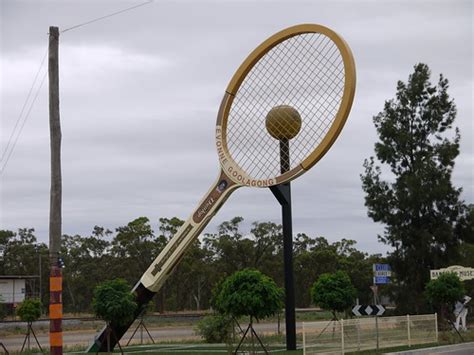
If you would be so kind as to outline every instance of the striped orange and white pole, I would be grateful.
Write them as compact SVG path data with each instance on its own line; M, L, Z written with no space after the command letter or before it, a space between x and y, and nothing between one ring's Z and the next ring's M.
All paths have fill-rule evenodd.
M62 307L62 272L60 267L56 266L51 266L50 283L50 303L49 307L50 323L50 331L49 335L50 345L50 351L51 355L63 355L62 315L63 317Z

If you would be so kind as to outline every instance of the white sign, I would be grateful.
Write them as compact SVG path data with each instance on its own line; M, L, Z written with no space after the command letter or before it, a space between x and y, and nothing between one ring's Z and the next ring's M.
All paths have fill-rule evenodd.
M447 268L434 270L430 270L430 276L432 280L438 278L441 274L446 273L455 273L462 281L467 280L474 279L474 268L459 266L460 265L455 265Z
M14 304L23 302L25 298L25 279L0 279L0 303Z
M374 271L374 276L381 276L390 277L392 276L392 272L390 271Z

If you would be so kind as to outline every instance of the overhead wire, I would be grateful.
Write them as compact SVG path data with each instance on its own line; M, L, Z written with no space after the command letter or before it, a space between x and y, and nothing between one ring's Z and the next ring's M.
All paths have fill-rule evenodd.
M17 134L14 142L0 170L0 174L4 174L3 173L13 153L15 147L26 123L28 119L32 109L39 95L41 89L45 81L47 75L47 71L45 71L41 80L40 84L37 89L34 97L31 103L24 119Z
M119 14L147 5L153 2L153 0L148 0L146 2L126 8L122 10L90 20L70 27L60 31L60 33L62 33L79 28L80 27L96 22L100 21L107 18L112 17Z
M31 96L33 89L34 88L40 72L44 64L48 52L47 48L42 59L34 78L33 83L32 83L26 98L21 109L20 114L19 114L5 148L0 159L0 163L3 161L8 151L14 135L23 115L24 111Z
M39 94L39 92L43 85L46 77L47 71L45 71L40 84L37 89L28 109L25 115L18 131L16 131L22 119L23 114L30 98L38 78L40 72L44 65L48 52L48 48L46 51L42 59L26 98L24 102L6 146L2 154L0 161L1 168L0 169L0 176L4 171L12 155L19 138ZM114 16L152 3L155 0L148 0L148 1L115 12L72 26L60 31L60 33L64 33ZM17 133L15 138L15 132Z

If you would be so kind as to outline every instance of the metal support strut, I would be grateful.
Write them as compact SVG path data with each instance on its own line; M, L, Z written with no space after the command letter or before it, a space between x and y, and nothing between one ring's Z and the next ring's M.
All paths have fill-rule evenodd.
M296 350L296 336L295 305L293 267L293 241L292 222L291 199L291 187L290 182L278 185L271 186L270 189L282 207L283 244L284 260L284 272L285 294L285 315L286 337L286 342L287 350ZM280 140L280 154L281 172L284 173L288 171L290 167L289 144L288 140Z

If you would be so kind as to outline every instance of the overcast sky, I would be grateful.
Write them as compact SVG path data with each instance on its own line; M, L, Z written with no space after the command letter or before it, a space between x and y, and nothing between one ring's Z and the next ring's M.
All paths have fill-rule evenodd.
M384 100L394 97L397 79L406 81L416 62L428 63L434 82L441 72L450 80L450 95L455 99L458 110L456 125L462 130L461 153L457 159L453 179L455 186L463 188L462 199L474 203L473 106L473 8L470 0L422 1L261 1L155 1L151 4L63 33L60 38L60 103L62 134L63 210L63 233L89 235L95 224L113 229L141 216L149 217L156 231L159 217L188 217L219 172L213 134L218 106L229 80L242 61L258 44L277 31L295 24L314 23L327 25L347 40L355 57L358 83L353 107L342 134L328 153L313 169L292 183L294 230L334 241L344 238L356 239L359 249L372 253L385 252L389 249L376 240L384 228L368 218L359 176L364 158L372 156L376 135L371 117L383 109ZM50 25L59 26L60 30L138 4L143 1L78 1L20 1L4 0L0 2L1 44L0 63L1 77L1 155L5 149L47 47L47 32ZM1 175L0 229L35 228L39 240L47 243L49 207L49 125L46 81L27 120L6 168ZM238 215L245 218L247 232L251 221L280 221L280 207L268 189L242 188L233 194L204 232L215 232L217 224Z

